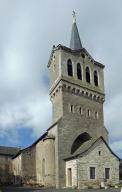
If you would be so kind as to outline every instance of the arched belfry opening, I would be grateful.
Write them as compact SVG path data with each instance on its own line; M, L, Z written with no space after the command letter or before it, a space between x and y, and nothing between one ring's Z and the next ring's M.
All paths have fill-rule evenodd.
M82 71L80 63L78 63L77 66L77 78L80 80L82 80Z
M97 71L94 71L94 82L95 86L98 86L98 75Z
M89 83L90 83L90 71L89 67L86 67L86 82Z
M91 139L91 137L87 132L83 132L85 133L80 134L75 140L72 145L71 150L71 154L73 154L82 144Z
M73 76L73 70L72 63L71 59L68 59L67 64L67 68L68 76Z

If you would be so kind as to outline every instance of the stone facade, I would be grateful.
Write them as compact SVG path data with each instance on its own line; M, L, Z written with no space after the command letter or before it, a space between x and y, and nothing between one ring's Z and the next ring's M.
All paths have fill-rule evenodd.
M13 182L13 178L12 175L13 177L12 172L12 161L10 157L6 156L2 155L4 156L0 156L0 184L10 184Z
M37 183L46 186L55 186L55 144L54 137L48 136L38 143L37 142L36 149L36 169L37 179Z
M22 182L22 154L19 154L17 157L12 160L12 170L14 177L14 184L16 185L20 185Z
M29 148L28 148L23 151L22 154L22 183L25 184L35 184L36 182L36 147L34 146Z

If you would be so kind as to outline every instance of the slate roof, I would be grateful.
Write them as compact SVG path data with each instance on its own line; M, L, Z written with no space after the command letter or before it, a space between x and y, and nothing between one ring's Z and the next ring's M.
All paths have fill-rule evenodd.
M0 146L0 156L7 156L12 157L16 155L20 150L20 148L12 147Z
M119 162L121 160L111 149L108 144L101 135L98 139L92 139L86 142L82 145L81 146L74 154L64 159L65 160L69 160L74 159L79 157L83 157L84 155L89 153L92 149L93 148L101 141L103 141L109 150L110 150L111 154L113 154L118 160L119 158Z
M70 48L73 50L77 50L82 49L82 46L79 34L76 22L73 22L72 27L71 37L70 44Z

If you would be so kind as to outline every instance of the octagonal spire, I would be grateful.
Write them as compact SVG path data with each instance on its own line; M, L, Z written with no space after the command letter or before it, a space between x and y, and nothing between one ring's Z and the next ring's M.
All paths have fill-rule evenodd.
M72 50L77 50L82 49L82 46L79 34L76 22L76 14L74 10L73 13L73 19L72 30L71 34L70 47Z

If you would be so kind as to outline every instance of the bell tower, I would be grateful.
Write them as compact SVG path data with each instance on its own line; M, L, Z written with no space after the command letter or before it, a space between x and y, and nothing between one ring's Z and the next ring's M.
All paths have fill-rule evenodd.
M59 44L57 47L53 46L52 52L50 58L48 66L50 73L50 95L53 107L53 124L60 118L66 118L67 116L68 121L70 118L75 120L75 115L81 124L82 125L88 123L89 125L89 131L92 124L91 132L95 134L96 136L103 135L104 130L103 113L103 104L105 99L104 88L104 65L94 60L84 47L82 45L79 34L76 22L76 17L74 12L73 17L72 31L71 33L70 48L66 47Z
M53 124L61 120L58 126L58 145L59 165L58 167L60 171L59 174L59 181L58 185L65 186L65 166L64 159L70 156L78 153L84 143L92 139L96 139L101 136L108 142L108 133L104 126L103 107L104 102L105 98L104 87L104 65L94 60L88 52L82 45L76 22L76 17L73 11L73 19L72 30L71 34L70 47L67 47L60 44L57 46L53 46L51 54L48 65L50 76L50 97L52 102L53 112Z

